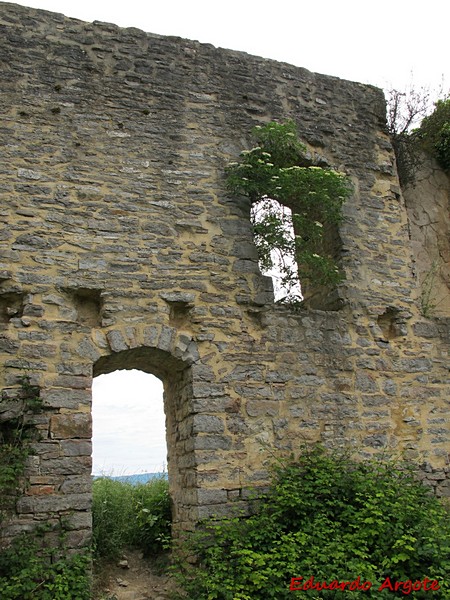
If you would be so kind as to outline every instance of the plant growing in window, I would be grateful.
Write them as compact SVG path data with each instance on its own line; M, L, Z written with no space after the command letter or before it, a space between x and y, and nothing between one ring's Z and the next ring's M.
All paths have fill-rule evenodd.
M232 193L247 195L252 203L251 219L262 272L267 273L274 268L278 271L281 284L285 292L284 301L300 301L299 281L310 282L315 285L335 285L344 279L327 245L326 234L330 226L336 226L342 219L342 205L351 193L350 179L344 174L331 169L312 166L306 155L306 148L298 139L295 124L291 121L283 124L273 122L254 128L253 133L257 145L250 150L246 150L241 153L239 162L230 163L227 168L227 186Z

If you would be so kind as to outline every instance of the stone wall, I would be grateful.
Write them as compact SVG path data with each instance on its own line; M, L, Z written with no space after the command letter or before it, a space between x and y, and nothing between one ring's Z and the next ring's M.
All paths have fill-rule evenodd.
M414 182L404 190L404 194L410 227L412 246L420 292L420 304L424 313L433 316L450 317L450 179L433 160L424 155L419 158L419 166Z
M300 68L177 38L164 37L102 23L88 24L59 15L1 3L0 58L2 62L1 189L1 382L4 405L13 402L24 373L40 388L45 411L34 418L42 436L27 467L28 485L4 534L8 536L43 520L71 519L70 543L74 548L86 542L90 534L91 377L120 368L139 368L164 380L169 475L176 529L187 528L204 516L227 514L233 507L244 508L249 489L266 485L268 464L274 454L297 452L304 442L320 440L330 447L348 445L363 457L388 449L425 465L424 473L439 495L448 495L449 402L448 371L449 324L447 319L424 319L418 309L419 288L414 273L408 218L398 184L392 149L386 131L383 92L373 87L308 72ZM341 261L347 280L321 303L295 311L273 303L272 282L259 272L246 199L228 197L224 185L224 166L250 144L249 132L255 124L292 118L314 159L344 170L352 177L355 192L345 207L346 218L340 229Z

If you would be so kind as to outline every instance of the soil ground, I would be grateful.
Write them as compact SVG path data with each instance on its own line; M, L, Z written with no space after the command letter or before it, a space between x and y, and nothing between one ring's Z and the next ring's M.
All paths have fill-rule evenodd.
M94 600L170 600L174 595L176 588L168 576L163 573L164 569L152 558L144 558L141 552L134 550L126 551L121 560L110 563L103 563L96 566L94 573Z

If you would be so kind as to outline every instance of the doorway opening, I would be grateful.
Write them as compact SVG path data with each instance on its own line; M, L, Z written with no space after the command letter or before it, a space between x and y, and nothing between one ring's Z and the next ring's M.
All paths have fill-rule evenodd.
M93 476L132 477L141 482L148 479L150 475L167 472L167 452L165 418L163 399L163 385L160 379L148 373L135 369L130 370L117 370L94 378L92 392L93 402L92 406L93 426L93 468L92 472Z
M190 365L163 349L147 346L141 346L130 349L121 350L99 358L93 366L94 386L102 382L101 376L124 370L128 371L137 370L144 375L155 375L164 385L164 401L156 402L161 420L159 440L156 444L159 448L159 455L144 457L144 463L132 463L125 459L124 453L132 454L129 448L119 454L116 464L121 470L119 476L137 468L160 470L164 462L163 456L167 457L167 472L172 510L172 525L174 531L180 531L191 527L196 518L197 482L195 447L193 440L193 421L194 417L192 375ZM146 438L151 438L151 432L156 414L151 414L148 418L144 418L143 413L138 411L140 425L135 425L148 434ZM94 473L107 467L106 460L97 459L98 441L94 439ZM129 427L129 410L122 413L119 429ZM110 448L118 443L119 433L107 431L110 436L109 441ZM165 414L165 435L167 442L167 451L161 447L164 436L162 409ZM97 437L98 427L94 411L94 438ZM126 389L126 398L132 399L131 386ZM161 343L166 344L166 338L161 335ZM149 328L149 335L154 330ZM148 403L154 407L149 398Z

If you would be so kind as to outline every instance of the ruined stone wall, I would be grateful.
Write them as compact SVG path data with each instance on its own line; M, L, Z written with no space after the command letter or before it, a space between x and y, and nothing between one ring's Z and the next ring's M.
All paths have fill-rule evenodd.
M423 154L419 160L419 167L413 182L404 190L404 194L410 226L412 246L420 292L420 304L423 312L429 316L450 317L450 179L429 156Z
M0 288L2 327L0 343L2 406L13 404L23 373L40 387L45 412L33 417L42 435L27 468L28 486L4 535L65 515L73 528L68 541L74 548L86 542L90 534L91 377L120 368L140 368L164 380L170 481L176 528L190 527L198 518L229 513L231 507L244 508L249 488L266 485L270 455L298 450L305 441L321 440L329 446L351 445L363 457L388 448L421 463L437 494L449 495L448 321L423 319L418 309L419 289L414 274L407 214L397 180L392 149L384 127L384 98L379 89L317 74L296 67L180 39L164 37L102 23L87 24L58 15L0 3L1 111L1 241ZM271 281L260 274L251 232L248 201L226 195L223 168L250 144L249 132L256 123L295 119L302 140L319 159L350 174L355 192L345 207L346 218L341 228L341 263L347 279L322 306L296 311L273 304Z

